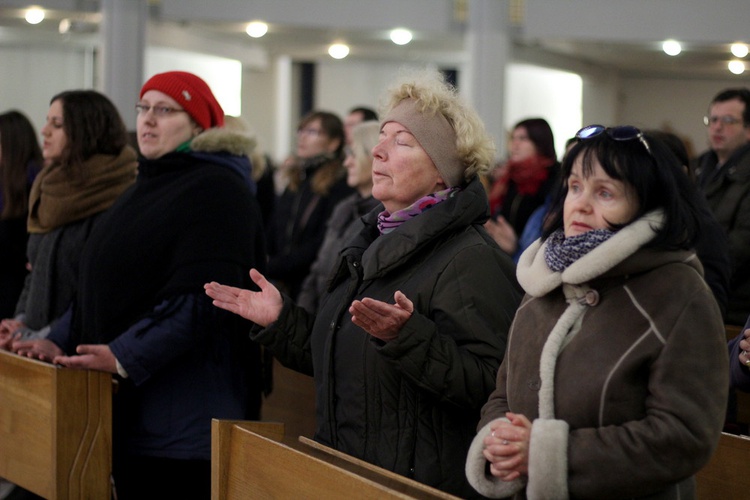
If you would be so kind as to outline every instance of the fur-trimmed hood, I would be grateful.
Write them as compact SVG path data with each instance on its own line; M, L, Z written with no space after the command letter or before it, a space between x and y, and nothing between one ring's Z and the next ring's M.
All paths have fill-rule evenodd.
M223 152L232 154L238 156L245 156L250 157L256 149L257 144L257 140L248 133L243 131L232 130L225 127L219 128L215 127L204 131L194 138L191 143L191 150L198 152Z

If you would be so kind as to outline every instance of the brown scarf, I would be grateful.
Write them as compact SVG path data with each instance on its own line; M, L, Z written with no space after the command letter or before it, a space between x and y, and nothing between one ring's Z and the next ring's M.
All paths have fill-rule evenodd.
M29 233L46 233L56 228L98 213L110 207L116 199L121 194L135 181L137 168L137 154L131 146L125 146L118 156L97 154L84 161L78 170L83 174L75 176L70 170L57 163L45 166L35 179L30 193L28 227Z

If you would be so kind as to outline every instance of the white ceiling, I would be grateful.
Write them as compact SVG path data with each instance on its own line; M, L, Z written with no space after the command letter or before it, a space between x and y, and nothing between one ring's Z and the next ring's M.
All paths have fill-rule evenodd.
M252 39L245 34L246 20L236 22L167 20L159 16L158 8L151 6L157 23L173 24L189 28L192 34L234 44L263 49L271 55L283 54L299 60L312 60L326 56L327 46L334 41L344 41L351 47L350 58L407 61L459 62L464 56L464 37L461 30L431 31L416 31L413 42L403 47L389 42L387 29L349 29L334 27L302 27L298 25L271 23L268 34L260 39ZM548 61L561 57L609 69L627 75L679 78L728 78L727 62L732 59L728 42L687 42L679 56L671 57L661 52L661 40L618 41L575 38L568 36L547 37L543 36L524 37L519 29L514 44L519 54L531 52L545 55ZM23 21L24 8L0 7L0 45L39 43L92 43L101 16L92 9L98 2L78 0L77 4L84 6L85 10L50 10L42 23L32 26ZM75 20L72 33L64 36L58 33L59 22L66 17ZM749 71L737 78L746 82L750 73L750 58L746 58Z

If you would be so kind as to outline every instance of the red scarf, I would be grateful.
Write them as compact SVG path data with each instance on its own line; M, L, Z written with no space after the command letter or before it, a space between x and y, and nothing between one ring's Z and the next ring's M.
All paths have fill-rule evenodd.
M496 213L502 205L510 183L515 184L518 193L522 195L531 195L536 194L541 186L548 178L550 174L550 167L554 162L554 160L538 155L536 155L520 161L508 161L504 167L505 170L501 177L492 185L489 195L491 213Z

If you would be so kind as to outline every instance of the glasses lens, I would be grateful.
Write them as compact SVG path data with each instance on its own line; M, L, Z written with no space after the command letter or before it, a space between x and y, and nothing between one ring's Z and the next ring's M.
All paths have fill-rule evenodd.
M641 131L637 128L633 126L621 126L615 128L609 129L609 135L614 139L620 141L625 141L635 139L641 136Z
M584 140L589 139L598 135L602 133L605 129L605 127L601 125L590 125L579 130L576 135L576 138Z

